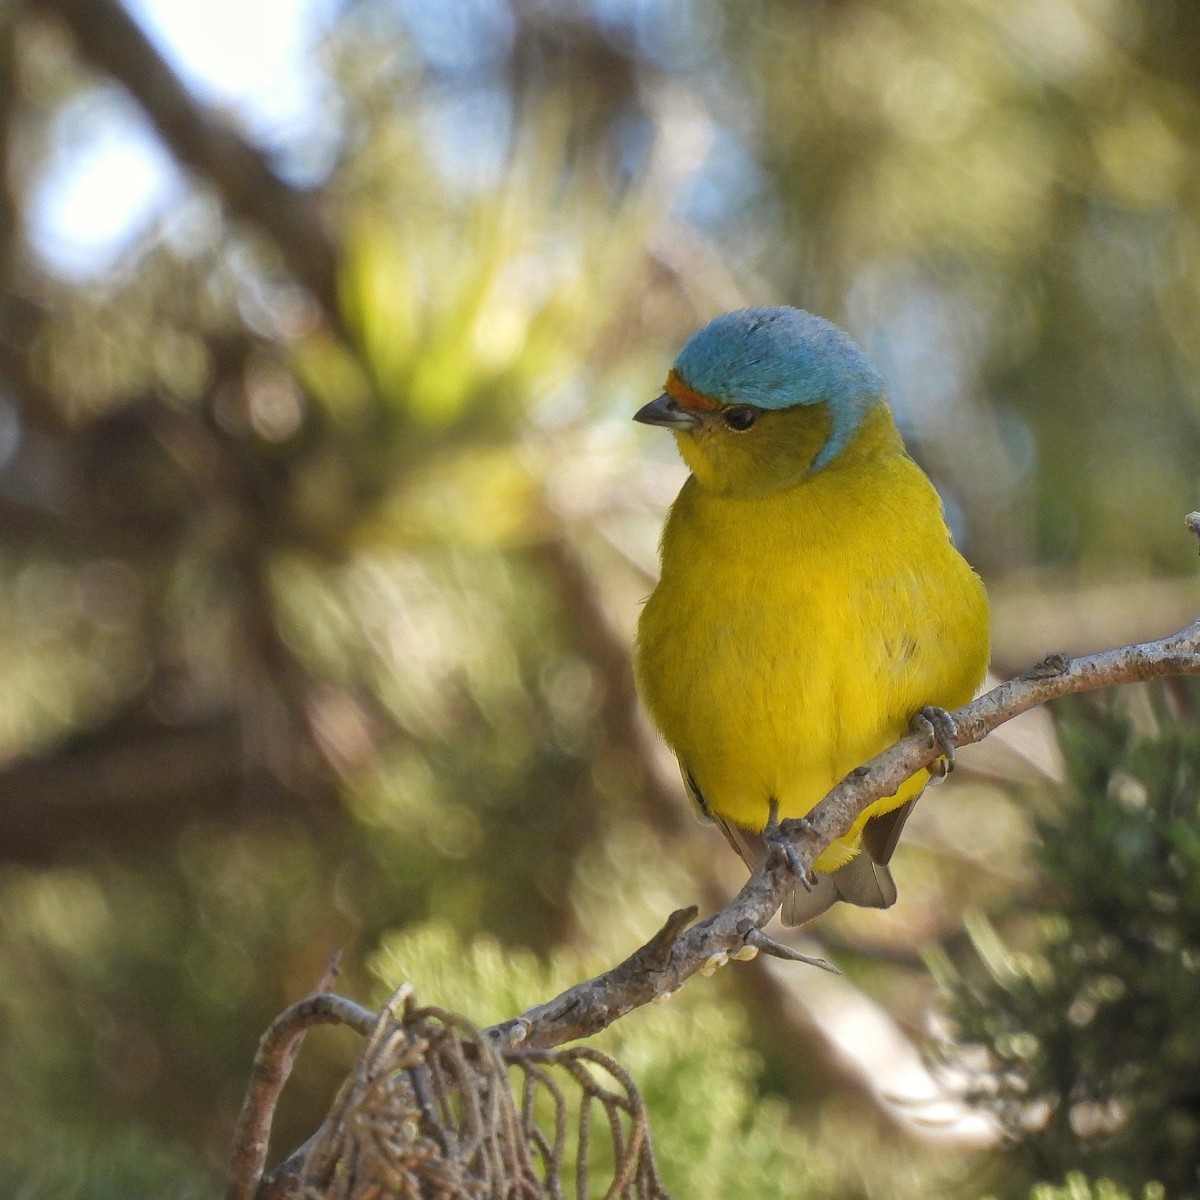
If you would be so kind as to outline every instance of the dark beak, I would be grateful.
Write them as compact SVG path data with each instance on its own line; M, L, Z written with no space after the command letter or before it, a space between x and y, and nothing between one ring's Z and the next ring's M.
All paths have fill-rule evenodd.
M683 408L664 393L640 409L633 417L635 421L646 424L660 426L682 431L689 431L698 428L701 423L699 417Z

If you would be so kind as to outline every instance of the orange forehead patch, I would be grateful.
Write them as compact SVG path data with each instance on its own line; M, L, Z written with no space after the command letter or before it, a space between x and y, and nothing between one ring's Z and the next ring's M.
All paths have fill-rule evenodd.
M673 368L668 374L664 387L666 394L673 400L682 407L700 411L711 411L722 407L718 402L690 388L679 376Z

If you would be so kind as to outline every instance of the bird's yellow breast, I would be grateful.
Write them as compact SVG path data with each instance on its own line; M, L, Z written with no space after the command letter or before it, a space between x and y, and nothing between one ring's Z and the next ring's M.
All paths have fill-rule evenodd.
M714 813L752 831L762 830L773 797L785 817L803 816L845 774L902 735L914 714L925 704L953 708L969 700L986 670L989 642L987 605L981 582L952 545L934 487L904 451L887 409L881 405L868 416L851 447L825 469L787 489L747 498L715 493L690 477L671 510L663 537L661 579L640 616L636 664L640 688L649 712ZM872 806L846 838L834 844L815 865L830 871L854 855L865 819L915 796L928 778L922 771L893 796Z

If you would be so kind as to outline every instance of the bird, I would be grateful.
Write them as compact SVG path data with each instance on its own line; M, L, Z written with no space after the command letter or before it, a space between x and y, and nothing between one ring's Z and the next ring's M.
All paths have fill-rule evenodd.
M777 819L804 817L843 776L906 734L918 714L939 717L970 700L983 680L990 653L990 609L982 581L955 547L937 490L905 449L888 402L883 378L857 344L833 323L799 308L749 307L718 316L686 340L667 376L662 394L635 413L635 421L670 430L690 474L668 512L660 543L661 575L639 616L633 661L638 689L648 713L677 759L687 792L752 868L778 837ZM783 907L785 923L803 925L838 901L884 909L898 898L889 863L907 817L931 775L922 768L890 796L875 802L819 855Z

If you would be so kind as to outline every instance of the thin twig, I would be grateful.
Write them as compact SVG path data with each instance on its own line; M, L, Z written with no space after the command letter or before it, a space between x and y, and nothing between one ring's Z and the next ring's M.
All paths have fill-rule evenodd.
M745 934L745 941L748 946L765 954L785 960L807 964L834 974L841 974L838 968L827 960L818 956L807 955L791 947L772 939L759 928L751 926Z

